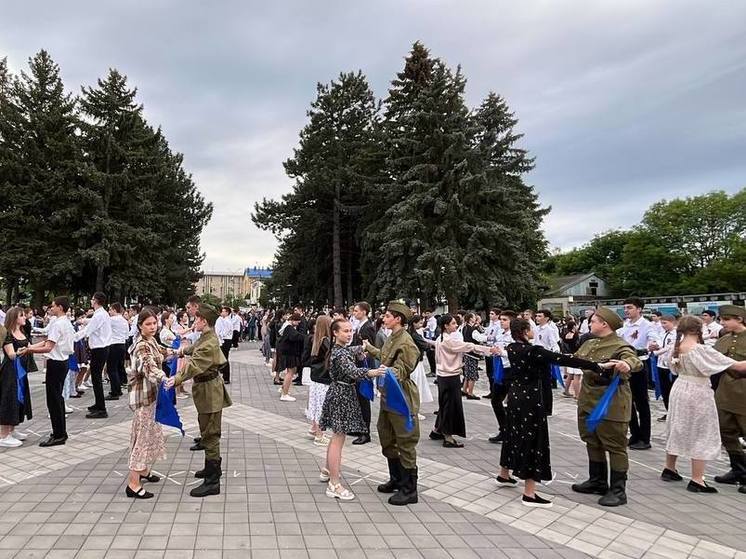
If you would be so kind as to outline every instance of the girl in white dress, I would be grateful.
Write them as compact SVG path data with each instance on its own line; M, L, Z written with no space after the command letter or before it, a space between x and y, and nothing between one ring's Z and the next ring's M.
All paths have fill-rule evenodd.
M720 353L712 347L703 344L701 319L693 316L686 316L679 321L676 340L671 361L671 369L679 377L671 389L667 422L666 465L660 477L665 481L679 481L683 479L676 470L676 461L679 456L690 457L692 465L692 476L686 490L698 493L717 493L716 489L706 484L704 478L705 462L719 458L721 445L718 417L713 391L710 385L710 376L727 370L746 371L746 361L738 362Z

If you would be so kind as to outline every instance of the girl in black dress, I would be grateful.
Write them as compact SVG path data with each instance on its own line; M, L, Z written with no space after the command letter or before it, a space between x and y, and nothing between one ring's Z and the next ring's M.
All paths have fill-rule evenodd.
M15 360L19 359L28 372L28 363L34 357L30 355L22 356L18 353L20 349L29 346L29 341L23 332L26 321L26 315L21 307L14 307L7 311L4 327L7 332L2 344L4 357L0 372L0 447L14 447L21 446L21 441L26 439L25 434L15 431L15 427L27 419L32 419L31 395L27 376L22 379L21 389L23 396L23 404L19 400L18 379Z
M329 429L334 433L327 447L326 468L321 471L320 479L328 482L326 493L328 497L344 500L351 500L355 495L341 484L341 458L346 434L359 434L368 432L368 427L363 418L356 391L357 380L365 377L372 378L382 376L387 368L382 366L376 369L358 367L357 362L364 358L362 346L348 346L353 336L352 324L345 319L338 319L331 324L332 348L329 354L329 372L332 382L327 392L319 422L320 430Z
M551 380L550 365L555 364L600 372L603 368L595 362L549 351L539 345L530 345L529 340L533 337L530 323L524 319L513 319L509 325L514 342L506 346L512 374L507 407L508 427L500 458L501 471L496 480L500 486L515 486L518 482L510 476L510 469L516 477L524 480L523 504L530 507L550 507L552 503L535 493L536 482L551 479L550 451L546 404L543 400L543 389Z
M296 372L300 370L305 337L298 330L298 326L301 320L301 316L297 313L293 313L289 318L281 327L279 331L279 338L277 342L277 353L276 372L285 371L281 393L281 401L295 401L295 398L289 395L290 386Z

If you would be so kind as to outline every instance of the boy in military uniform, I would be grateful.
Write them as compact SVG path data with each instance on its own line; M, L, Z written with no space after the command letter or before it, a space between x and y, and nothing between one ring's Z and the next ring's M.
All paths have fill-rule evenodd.
M416 449L419 439L419 421L417 416L420 402L418 389L410 377L419 360L419 350L405 328L412 317L412 312L403 301L393 301L388 304L387 310L383 317L383 325L392 332L380 350L364 340L365 351L374 358L379 359L382 365L392 369L403 391L414 425L412 431L406 430L404 417L388 409L384 393L382 398L377 427L383 455L387 458L390 476L390 481L378 486L378 491L384 493L396 493L389 498L388 502L393 505L401 506L418 502Z
M621 378L621 383L609 406L607 415L594 432L589 432L586 425L587 418L601 398L611 381L610 376L583 369L582 387L578 401L578 427L581 438L586 444L589 461L590 480L571 486L575 492L602 495L599 504L606 506L616 506L627 504L626 483L628 468L627 435L631 412L632 396L629 383L631 374L642 370L642 363L637 356L636 350L615 333L622 325L622 319L611 309L600 307L590 320L590 331L594 338L587 340L574 355L597 362L615 362L614 370ZM606 453L608 453L611 470L610 483L608 476Z
M714 478L715 482L729 484L740 484L739 493L746 493L746 456L738 437L746 437L746 375L729 369L720 379L715 395L719 419L721 440L730 458L731 470L725 474ZM737 361L746 360L746 309L733 305L724 305L719 308L721 322L726 333L718 339L714 346L716 350Z
M201 444L205 450L205 468L195 473L195 477L204 479L203 484L191 490L190 495L194 497L201 497L220 494L220 479L222 475L220 449L222 409L233 405L225 387L219 370L226 361L221 349L219 340L213 328L218 317L217 311L209 305L200 304L195 314L194 329L201 334L195 343L185 348L181 348L176 352L179 357L186 356L190 357L182 371L166 380L167 388L180 385L191 378L194 382L192 392L193 400L198 413L198 419L201 435Z

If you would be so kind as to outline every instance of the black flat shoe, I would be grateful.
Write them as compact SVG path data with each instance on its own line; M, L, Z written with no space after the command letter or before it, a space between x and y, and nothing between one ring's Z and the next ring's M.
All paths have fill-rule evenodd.
M488 440L490 443L497 444L504 442L504 435L503 433L499 433L495 436L491 437L490 436Z
M97 405L90 405L92 406L88 406L87 409L89 411L96 411L99 409L95 406Z
M428 437L432 440L444 440L445 438L443 434L435 432L436 431L431 431Z
M690 481L687 486L687 491L698 493L718 493L717 489L706 484L702 485L691 480Z
M155 483L159 482L161 478L158 476L151 473L150 474L146 476L140 475L140 480L142 481L146 481L151 483Z
M463 444L458 442L458 441L453 440L453 441L444 440L442 446L446 448L463 448L464 446Z
M119 399L119 396L117 395L110 394L103 398L107 401L115 401Z
M466 397L469 400L480 400L481 398L480 396L469 394L467 394Z
M127 484L126 489L126 496L130 498L141 499L148 499L153 498L154 494L147 491L141 486L138 491L132 490Z
M205 448L201 443L201 441L197 443L190 447L190 451L200 451L205 450Z
M512 477L504 478L499 475L495 478L498 486L505 487L514 487L518 485L518 481Z
M354 445L362 445L371 442L371 439L369 435L360 435L360 436L353 440L352 443Z
M522 495L522 504L527 507L544 508L549 508L552 506L552 502L539 496L538 494L534 494L533 498L526 495Z
M40 442L39 445L41 447L48 447L62 445L66 444L67 436L55 438L56 437L49 436L48 438Z
M630 450L647 450L651 448L651 447L650 443L647 443L643 441L639 441L629 445Z
M85 418L92 419L104 418L108 418L108 413L104 410L94 410L89 412L89 413L85 415Z
M75 394L68 396L71 398L80 398L82 397L82 393L79 392Z
M672 482L682 481L683 477L673 470L666 468L665 467L660 476L663 481Z

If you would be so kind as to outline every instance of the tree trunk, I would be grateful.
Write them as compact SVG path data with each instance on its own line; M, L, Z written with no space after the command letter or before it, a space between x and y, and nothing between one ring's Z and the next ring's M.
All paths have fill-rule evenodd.
M459 302L457 296L453 294L447 294L448 309L449 313L454 314L459 310Z
M341 270L340 224L340 188L338 184L335 188L335 198L333 206L333 280L334 302L334 308L341 308L343 305L343 296Z
M96 283L95 292L103 292L104 284L104 268L103 264L98 264L97 267L96 279Z
M353 293L352 268L352 254L350 253L347 259L347 305L349 306L354 304Z
M37 309L41 309L45 302L45 289L41 286L35 286L33 291L32 304L33 308Z

